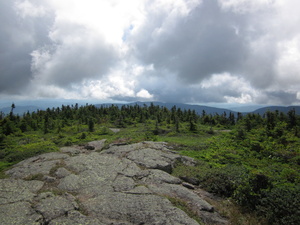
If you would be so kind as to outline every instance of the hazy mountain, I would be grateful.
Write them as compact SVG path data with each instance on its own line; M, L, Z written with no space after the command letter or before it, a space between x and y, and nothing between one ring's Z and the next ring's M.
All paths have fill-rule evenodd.
M30 106L18 106L15 108L14 108L13 112L14 114L23 115L23 113L25 113L29 111L30 113L34 111L40 110L44 110L45 108L40 107L36 106L32 106L28 105ZM0 108L0 111L5 114L9 114L11 111L11 107L2 107L4 108Z
M88 100L68 99L47 99L45 100L40 99L36 100L0 100L0 112L2 112L6 114L10 112L12 103L16 104L15 105L14 113L17 114L21 115L25 112L30 111L28 112L37 111L38 109L42 110L46 110L48 108L53 108L60 107L63 105L75 105L77 102L79 106L80 106L88 104L96 104L100 101L92 100Z
M134 103L118 104L114 104L115 105L119 107L123 106L124 105L136 105L143 106L145 105L150 106L151 104L152 103L156 106L166 107L166 108L170 109L174 106L176 106L176 108L181 108L182 110L186 110L190 109L191 110L195 110L197 114L202 114L203 110L204 110L206 114L223 114L224 112L228 115L230 112L235 114L238 113L231 110L222 108L211 107L209 106L198 105L194 105L179 103L171 103L155 102L132 102ZM101 105L104 106L109 106L113 104L111 104L98 104L95 106L100 107Z
M286 113L291 110L295 108L296 114L300 115L300 106L286 106L288 107L280 106L267 106L269 107L264 107L256 110L252 112L255 113L262 115L268 111L274 111L278 110L280 112Z
M246 105L240 106L230 107L230 109L226 108L217 107L201 105L195 105L179 103L173 103L153 102L154 105L158 105L162 107L166 107L170 110L174 105L178 108L180 108L183 110L195 110L197 114L202 114L203 110L208 114L217 114L221 115L225 112L228 116L230 112L236 114L241 111L243 114L250 113L257 113L263 115L267 110L273 111L277 111L286 113L292 109L295 108L297 114L300 115L300 106L290 106L286 107L282 106L270 106L262 107L258 105ZM15 101L15 106L14 113L21 115L27 112L31 112L39 110L44 110L48 108L59 107L63 105L74 105L78 102L79 106L89 104L93 104L98 107L102 105L109 106L113 104L120 107L124 105L135 105L137 104L141 106L145 105L150 106L151 102L143 102L121 103L104 103L96 104L95 105L96 101L78 100L42 100L20 101ZM0 112L7 114L11 111L11 106L12 102L5 101L0 101Z
M265 105L244 105L240 106L236 106L227 108L231 110L232 110L232 111L244 113L252 112L258 109L265 107L268 107Z

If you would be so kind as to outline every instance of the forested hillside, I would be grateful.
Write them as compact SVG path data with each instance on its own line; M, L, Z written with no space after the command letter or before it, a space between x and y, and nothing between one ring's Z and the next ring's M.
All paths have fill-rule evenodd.
M14 114L14 104L9 115L0 114L0 165L1 171L24 159L38 154L58 150L60 146L80 145L92 140L107 139L107 145L112 143L125 144L138 142L146 140L163 141L167 142L183 155L191 156L199 161L198 166L190 168L179 164L172 174L192 179L203 188L217 195L231 199L247 212L254 212L263 224L298 224L300 219L300 116L292 109L286 113L268 111L262 115L256 114L241 114L225 113L213 115L203 111L198 115L195 110L180 109L175 106L170 109L152 104L148 106L130 105L119 107L114 105L97 107L93 105L80 106L76 104L28 113L21 116ZM109 128L119 128L120 132L116 133Z

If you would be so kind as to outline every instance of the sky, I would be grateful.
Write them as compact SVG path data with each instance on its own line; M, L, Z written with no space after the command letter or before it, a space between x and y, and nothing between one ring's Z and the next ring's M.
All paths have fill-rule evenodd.
M294 0L125 0L0 0L0 100L27 99L90 99L108 102L154 101L192 103L300 105L300 0Z

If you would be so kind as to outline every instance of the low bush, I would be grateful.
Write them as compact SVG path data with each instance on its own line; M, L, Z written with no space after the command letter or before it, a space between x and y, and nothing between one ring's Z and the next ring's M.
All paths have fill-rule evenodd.
M207 191L214 193L220 196L229 197L231 197L238 186L241 184L244 177L247 176L248 172L246 168L242 166L232 165L228 165L222 168L214 168L210 170L205 174L202 176L201 181L201 185L204 186Z
M290 186L286 185L274 188L269 191L265 191L262 198L258 201L257 210L260 216L265 217L268 221L269 224L278 224L292 225L299 224L300 220L300 184L294 186Z
M44 153L58 151L58 148L53 142L49 141L43 141L41 142L33 143L16 146L13 148L6 151L6 155L4 159L4 161L11 162L18 162L25 159Z
M257 173L258 174L252 173L243 179L243 180L236 189L233 194L233 198L242 206L247 208L251 210L256 210L258 204L263 195L264 192L269 190L272 188L272 184L269 179L268 177L263 174Z

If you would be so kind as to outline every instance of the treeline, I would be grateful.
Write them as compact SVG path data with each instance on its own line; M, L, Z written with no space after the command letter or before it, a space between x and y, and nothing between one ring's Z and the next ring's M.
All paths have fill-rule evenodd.
M154 120L160 123L165 122L168 124L178 124L182 122L189 122L194 125L200 121L205 124L209 124L214 125L218 124L225 125L231 125L235 123L235 119L233 114L230 114L228 118L226 114L218 115L206 115L205 111L203 111L202 116L196 114L195 110L182 110L175 106L170 110L165 107L155 106L154 104L141 106L137 105L131 106L126 105L119 107L114 105L97 107L93 105L80 106L76 105L70 105L44 110L38 110L37 112L25 113L22 116L13 114L13 110L15 106L13 106L10 114L6 116L0 112L1 134L8 135L18 131L24 132L32 130L42 130L46 133L52 131L60 131L61 128L69 125L76 121L76 123L89 125L90 131L92 131L95 124L107 123L111 123L117 127L125 127L137 123L144 123L148 120ZM192 124L192 129L194 129Z
M182 110L174 105L170 110L165 107L156 106L152 103L150 106L128 105L124 105L120 107L113 105L103 105L99 107L92 105L78 106L78 104L59 107L45 110L40 110L31 113L27 112L22 115L14 115L13 110L16 106L13 104L9 115L0 114L0 135L5 136L18 132L35 131L39 130L45 133L52 132L59 132L64 127L75 123L79 125L88 125L90 133L93 131L95 124L102 124L109 123L117 127L124 128L129 125L137 123L144 123L149 120L156 121L157 125L162 124L174 124L176 132L180 132L180 123L189 123L189 131L197 131L197 125L200 124L227 129L232 128L236 125L239 125L239 138L243 139L245 131L264 126L268 135L275 136L280 136L284 133L285 129L294 130L295 135L298 135L300 120L298 115L296 115L295 110L291 110L286 114L277 111L273 112L269 111L262 116L258 114L251 114L244 115L240 113L235 114L233 113L226 114L226 111L222 114L208 114L203 110L200 116L193 110Z

